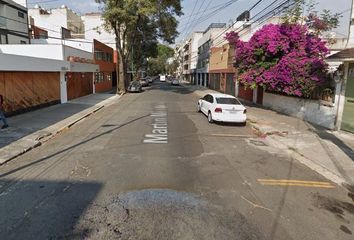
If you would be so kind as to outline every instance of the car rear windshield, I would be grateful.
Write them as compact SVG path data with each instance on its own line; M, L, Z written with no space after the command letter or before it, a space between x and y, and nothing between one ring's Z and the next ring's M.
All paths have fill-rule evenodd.
M219 97L221 98L216 98L217 105L218 104L222 104L237 105L241 105L241 104L237 99L233 98Z

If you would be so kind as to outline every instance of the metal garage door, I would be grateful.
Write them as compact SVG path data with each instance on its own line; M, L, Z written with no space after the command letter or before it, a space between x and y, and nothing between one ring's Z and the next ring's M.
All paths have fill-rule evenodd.
M234 73L228 73L226 77L226 87L225 92L228 94L235 96L235 88L234 77Z

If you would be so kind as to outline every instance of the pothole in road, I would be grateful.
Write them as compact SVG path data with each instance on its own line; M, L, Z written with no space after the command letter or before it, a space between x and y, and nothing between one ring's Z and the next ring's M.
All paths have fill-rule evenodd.
M147 189L149 190L134 191L119 195L113 199L110 203L105 206L91 208L84 219L78 224L76 232L82 232L82 229L90 229L90 234L86 239L197 239L251 239L265 239L259 232L257 228L247 221L246 217L235 211L226 210L220 206L212 204L192 194L165 189Z

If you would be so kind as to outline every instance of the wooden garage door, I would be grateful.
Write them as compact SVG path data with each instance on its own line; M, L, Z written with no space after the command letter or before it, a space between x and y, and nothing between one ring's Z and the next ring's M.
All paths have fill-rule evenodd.
M235 86L234 77L234 73L228 73L226 76L226 86L225 93L235 96Z
M5 100L5 111L9 113L12 112L17 112L26 109L45 104L58 102L60 99L60 77L59 73L37 72L0 72L0 94L4 96Z
M67 89L68 99L70 100L87 95L92 94L93 92L93 78L92 73L67 73Z

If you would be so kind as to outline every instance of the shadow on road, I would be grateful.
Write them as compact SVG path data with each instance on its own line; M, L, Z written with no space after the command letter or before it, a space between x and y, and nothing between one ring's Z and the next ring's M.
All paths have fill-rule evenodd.
M13 191L1 192L0 206L0 235L2 239L25 239L29 240L44 239L85 239L92 229L85 229L75 230L75 226L90 204L92 203L102 187L102 183L92 182L58 181L27 181L15 182L11 180L1 180L0 184L11 185L16 184Z
M50 155L31 162L26 164L25 165L12 170L5 173L0 174L0 178L2 178L10 175L16 172L27 168L47 160L51 159L51 158L59 155L80 146L100 137L105 136L103 135L109 134L119 129L132 123L147 117L151 115L149 114L142 116L129 121L111 129L83 141L73 145L66 148Z

